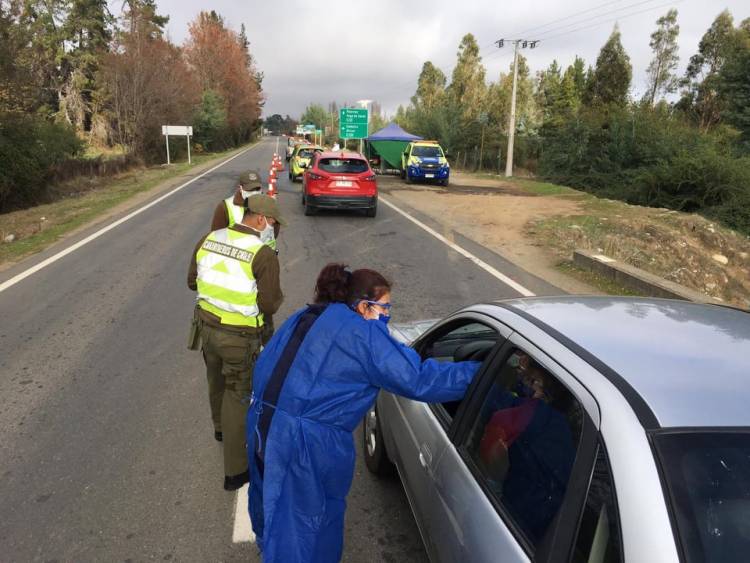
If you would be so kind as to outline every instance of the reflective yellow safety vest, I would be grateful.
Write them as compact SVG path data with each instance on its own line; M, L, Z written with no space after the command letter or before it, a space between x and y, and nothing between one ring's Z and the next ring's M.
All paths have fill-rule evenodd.
M234 194L224 200L225 205L227 213L228 221L228 226L231 227L238 223L241 223L244 215L244 207L234 204Z
M252 270L252 262L263 244L258 236L244 233L227 228L210 232L196 254L197 272L198 307L217 316L222 324L237 326L259 327L263 326L263 317L257 306L257 283Z

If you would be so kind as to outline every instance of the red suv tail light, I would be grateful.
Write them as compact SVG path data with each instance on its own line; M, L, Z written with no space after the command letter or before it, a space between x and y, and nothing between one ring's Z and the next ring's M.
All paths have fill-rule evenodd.
M368 181L372 182L376 181L376 176L374 175L369 175L371 176L366 176L364 179L364 181Z
M320 180L324 178L324 177L313 172L310 172L309 175L309 179L312 180Z

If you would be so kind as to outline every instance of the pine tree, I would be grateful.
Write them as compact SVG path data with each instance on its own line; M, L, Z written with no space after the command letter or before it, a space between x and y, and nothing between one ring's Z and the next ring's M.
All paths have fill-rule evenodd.
M442 131L441 138L445 143L448 152L458 149L473 149L479 145L481 133L478 119L483 111L487 90L485 80L486 71L481 62L478 45L474 36L470 32L461 39L457 54L457 62L453 70L450 84L446 90L446 100L438 123L431 126Z
M193 119L193 123L195 130L194 140L203 145L204 148L212 150L219 148L220 138L227 126L227 118L226 105L223 99L219 93L210 89L203 92L201 103Z
M485 79L486 71L481 62L481 58L479 54L479 47L474 36L470 33L463 37L459 46L457 55L458 59L453 71L451 82L447 90L454 111L465 120L475 120L481 111L481 106L486 90Z
M443 97L445 93L446 77L444 73L430 61L424 62L418 81L417 90L415 94L412 98L412 104L417 108L421 108L427 111L433 110L443 101Z
M587 72L585 62L581 57L576 56L572 65L569 66L566 70L566 74L570 74L574 84L578 98L582 99L586 88L587 80Z
M593 80L593 93L595 102L606 104L626 105L632 76L632 69L629 57L622 46L619 28L617 24L608 40L602 48L597 59Z
M683 96L678 105L682 109L695 118L700 128L706 130L717 124L720 120L723 107L722 102L718 95L719 79L719 74L732 48L735 35L732 15L726 10L719 14L701 39L697 53L691 57L683 83L684 87Z
M750 153L750 17L742 22L739 28L735 32L736 39L735 45L721 69L718 78L718 91L723 103L721 117L741 132L745 150Z
M647 70L649 86L646 97L651 105L654 105L658 93L667 94L675 92L679 83L675 72L679 61L677 40L680 28L677 22L677 9L671 9L664 15L657 19L657 29L651 35L650 46L655 54Z
M537 102L542 109L545 119L549 117L552 109L560 92L561 74L561 70L557 61L553 59L548 68L538 73L537 78L538 83L537 90Z
M306 108L299 121L304 124L314 124L318 130L324 128L329 119L329 114L321 104L309 104Z
M16 53L16 58L12 65L18 74L23 74L28 77L31 88L27 93L30 97L23 102L25 109L49 117L55 116L59 108L60 92L66 77L59 63L65 53L65 37L59 22L64 21L67 0L26 0L14 4L13 28L11 35L26 42L22 49Z
M106 0L73 0L62 28L62 32L67 43L72 46L62 58L61 68L65 75L65 82L60 91L60 114L79 131L90 131L96 100L101 97L96 80L96 75L102 55L107 52L109 43L112 38L113 17L109 11Z

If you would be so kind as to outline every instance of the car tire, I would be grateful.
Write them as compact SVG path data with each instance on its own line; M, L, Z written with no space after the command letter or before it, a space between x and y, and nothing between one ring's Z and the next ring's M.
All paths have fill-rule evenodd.
M305 201L304 208L304 215L307 216L312 216L316 214L316 208L310 204L308 203L310 202Z
M377 204L372 207L368 208L365 213L366 217L374 218L377 214Z
M402 169L400 172L400 176L402 180L406 178L406 171Z
M412 184L414 180L413 179L409 173L407 171L405 179L407 184Z
M289 180L293 182L294 181L293 176L291 172L291 170L288 174L288 176Z
M441 180L440 180L439 184L444 187L447 187L449 182L448 179L443 179Z
M373 405L366 414L362 424L363 430L363 453L366 465L369 471L374 474L381 477L387 477L392 476L395 472L395 467L388 457L384 443L376 405Z

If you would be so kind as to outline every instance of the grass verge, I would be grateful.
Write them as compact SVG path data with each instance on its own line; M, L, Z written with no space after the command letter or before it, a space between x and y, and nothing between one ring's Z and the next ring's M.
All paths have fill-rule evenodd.
M512 183L526 191L538 195L570 195L584 197L586 194L568 187L547 182L534 180L523 178L512 178Z
M81 178L73 181L73 187L69 182L64 188L73 194L51 203L0 215L0 242L9 234L16 236L12 243L0 243L0 264L17 261L29 255L40 251L54 243L66 234L86 224L138 194L148 192L164 182L179 176L211 161L221 159L247 147L242 147L223 152L196 155L191 165L185 162L166 167L162 166L135 169L109 178Z

